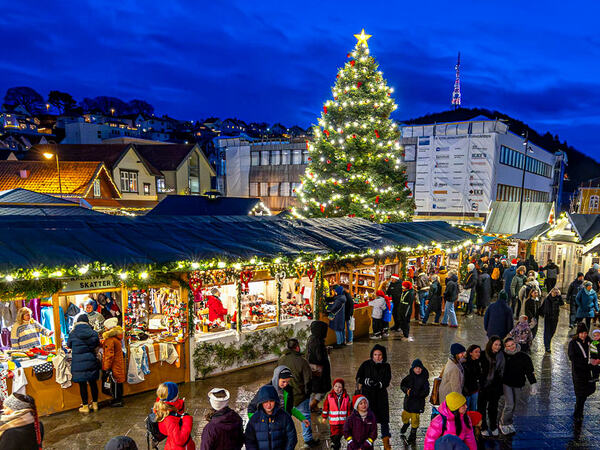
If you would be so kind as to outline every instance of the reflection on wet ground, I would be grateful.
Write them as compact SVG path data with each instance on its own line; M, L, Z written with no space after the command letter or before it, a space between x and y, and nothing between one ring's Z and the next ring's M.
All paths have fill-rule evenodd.
M551 356L544 356L543 337L543 319L532 349L532 356L539 384L539 392L521 405L515 421L516 436L485 441L485 449L524 448L536 449L543 448L600 448L600 413L597 393L590 397L586 405L586 416L582 427L575 430L572 418L574 399L569 362L567 356L567 313L563 311L558 331L553 340ZM387 346L393 373L390 395L392 442L394 449L403 449L400 434L403 395L399 387L401 379L406 375L413 359L420 358L428 369L432 378L440 373L445 363L449 346L455 341L467 346L474 343L484 346L487 341L480 316L459 319L459 329L412 324L411 341L389 338L381 343ZM136 440L140 449L146 447L144 420L155 399L154 393L146 393L126 398L125 408L102 408L96 413L83 416L76 411L59 414L42 419L46 427L45 449L100 449L114 435L127 435ZM244 415L247 404L259 387L270 379L274 363L181 386L181 395L186 398L187 409L195 418L194 439L198 447L209 405L206 395L212 387L226 387L231 393L231 407ZM352 346L332 352L332 376L347 379L349 391L354 391L354 377L359 366L368 356L374 341L362 337ZM413 448L421 448L432 407L427 403L425 412L422 416L417 443ZM327 444L328 427L313 417L314 434L323 441L322 448L330 448ZM379 440L375 448L382 448Z

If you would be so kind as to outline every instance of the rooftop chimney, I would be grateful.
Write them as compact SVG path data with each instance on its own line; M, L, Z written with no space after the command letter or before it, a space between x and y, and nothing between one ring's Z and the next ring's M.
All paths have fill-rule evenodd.
M21 169L19 172L20 178L22 179L26 179L29 175L30 171L25 169Z

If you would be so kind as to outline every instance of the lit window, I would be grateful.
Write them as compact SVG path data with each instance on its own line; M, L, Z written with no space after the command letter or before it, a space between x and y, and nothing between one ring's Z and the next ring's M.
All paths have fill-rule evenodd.
M98 178L94 180L93 185L93 195L96 199L97 198L101 197L101 190L100 185L100 181Z
M269 196L274 197L278 196L279 194L279 183L269 183Z
M289 165L290 163L290 150L282 150L281 163L283 165Z
M128 193L138 193L138 176L137 172L124 170L121 170L120 174L121 178L121 191Z
M260 154L258 151L254 151L252 152L251 153L251 166L256 166L260 165Z
M598 210L600 202L600 197L597 195L592 195L591 197L590 195L589 206L590 211Z
M151 187L150 183L144 183L143 186L143 191L145 196L151 195Z
M249 195L252 197L258 197L259 195L259 183L253 182L251 182L249 188L250 186L250 190Z
M161 177L159 179L158 177L156 181L157 185L157 192L159 193L163 193L166 191L165 184L165 179Z
M302 150L293 150L292 153L292 164L296 165L301 164L302 164Z
M289 197L290 195L290 183L288 182L281 182L280 185L280 196L285 197Z

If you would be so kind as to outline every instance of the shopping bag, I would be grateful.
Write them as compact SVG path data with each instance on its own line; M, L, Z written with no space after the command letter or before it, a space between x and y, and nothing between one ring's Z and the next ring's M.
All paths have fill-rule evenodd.
M458 298L458 302L463 303L469 303L470 299L470 297L471 289L464 289L464 290L460 292Z
M386 309L383 314L383 321L388 323L391 322L392 318L393 302L391 302L390 307L390 309Z
M103 371L101 381L102 379L102 392L105 394L114 398L116 393L116 383L114 379L111 371Z
M352 331L356 330L355 329L355 318L353 317L351 317L349 321L349 329Z

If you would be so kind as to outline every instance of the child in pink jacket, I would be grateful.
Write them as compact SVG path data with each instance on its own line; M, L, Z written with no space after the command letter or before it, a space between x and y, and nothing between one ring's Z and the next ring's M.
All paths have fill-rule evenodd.
M424 450L434 450L436 440L442 436L449 434L457 436L465 443L470 450L477 450L477 446L472 425L467 414L466 398L462 395L456 392L452 392L447 395L445 400L438 409L439 413L431 422L426 433L424 446Z

